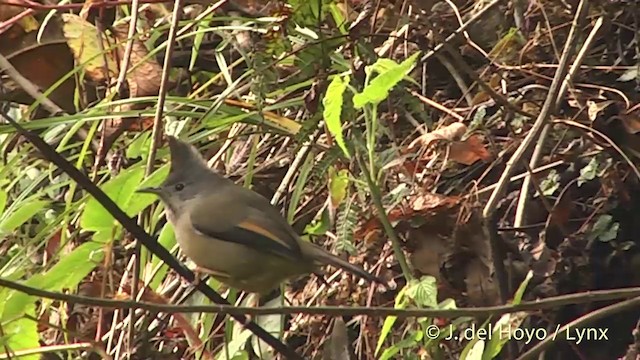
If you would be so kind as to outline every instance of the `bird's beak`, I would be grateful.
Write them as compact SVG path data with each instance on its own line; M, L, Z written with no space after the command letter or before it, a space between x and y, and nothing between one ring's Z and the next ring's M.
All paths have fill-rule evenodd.
M137 189L136 192L141 193L147 193L159 195L161 194L161 189L156 187L147 187L145 188Z

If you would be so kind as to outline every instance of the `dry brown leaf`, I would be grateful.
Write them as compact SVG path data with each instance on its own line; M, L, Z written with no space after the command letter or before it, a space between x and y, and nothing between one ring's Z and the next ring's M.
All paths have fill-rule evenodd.
M470 165L479 160L487 161L492 157L482 142L481 137L477 135L473 135L464 141L458 142L453 142L450 147L450 158L454 161L466 165Z
M436 130L432 132L422 135L410 143L407 149L412 149L418 145L425 147L427 147L437 140L445 140L454 141L459 139L466 133L467 129L466 125L462 123L457 122Z
M610 100L608 101L601 101L597 102L592 100L588 100L590 101L587 101L588 111L587 110L589 120L594 121L598 115L599 114L610 105L614 103L615 102Z
M459 204L460 198L452 196L447 196L431 193L427 193L415 197L411 202L411 210L415 213L423 213L427 211L433 211L440 210L449 209Z
M134 38L128 73L126 77L129 88L130 97L140 97L157 95L160 87L162 68L158 63L154 57L148 57L149 52L145 45L138 39ZM122 24L117 26L113 30L114 34L120 45L117 49L119 59L123 59L128 36L128 24Z

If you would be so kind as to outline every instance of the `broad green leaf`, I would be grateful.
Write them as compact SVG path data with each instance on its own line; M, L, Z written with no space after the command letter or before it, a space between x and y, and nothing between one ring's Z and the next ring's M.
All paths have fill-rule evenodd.
M61 291L64 289L74 289L102 260L104 255L103 250L103 244L94 241L90 241L81 245L75 249L69 254L61 257L59 262L55 264L52 268L43 274L38 274L33 276L23 283L28 286L50 291ZM33 304L37 298L18 291L11 291L5 301L5 306L1 318L5 320L22 316L29 305Z
M421 307L430 307L434 308L437 307L437 286L435 278L432 276L424 276L420 279L413 279L406 285L407 291L407 297L413 299L416 304Z
M15 229L23 224L30 219L36 214L44 209L50 202L43 200L31 199L23 203L13 212L9 214L3 214L0 223L0 233L4 232L5 233L14 231Z
M7 195L6 191L0 189L0 214L2 214L3 213L5 209L8 196Z
M349 77L334 76L327 89L326 94L323 100L323 107L324 105L323 115L329 131L334 138L345 155L349 158L350 155L343 137L342 128L341 116L344 98L343 95L349 81Z
M149 132L142 133L127 146L125 153L127 158L134 159L140 157L146 158L148 146L149 145L151 133Z
M6 337L5 342L6 340L7 347L2 350L9 349L15 351L31 349L36 349L40 347L39 340L39 336L36 322L27 318L21 317L2 325L3 327L3 332ZM20 356L19 360L37 360L41 358L39 354ZM29 304L26 313L32 317L36 317L34 304Z
M518 288L515 294L513 299L512 304L516 305L520 304L521 301L527 286L533 276L533 271L530 270L527 274L525 278Z
M619 222L613 222L613 218L610 214L605 214L598 217L598 218L593 226L592 231L588 236L589 240L592 241L596 239L596 238L603 242L607 242L616 239L619 228Z
M400 357L394 357L400 350L408 348L416 348L417 344L415 333L413 337L408 337L404 339L386 349L381 355L378 360L398 359Z
M384 321L377 343L375 353L377 355L382 347L383 344L390 332L397 319L397 316L387 316ZM399 292L396 296L395 301L394 309L403 309L407 306L408 300L406 296L407 286L404 286ZM384 353L391 351L389 347Z
M555 170L551 170L545 179L540 183L540 187L544 196L551 196L560 186L560 176Z
M152 289L157 290L169 269L167 265L160 259L154 255L151 262L151 271L155 270L158 265L160 265L159 269L152 280L149 284ZM173 228L167 221L162 229L158 238L158 243L170 252L176 244L176 240Z
M595 179L598 173L598 169L600 164L596 157L592 157L589 163L585 167L580 170L580 175L577 182L579 186L591 180Z
M60 291L64 289L73 289L97 266L101 263L104 257L104 244L94 241L90 241L80 245L70 253L63 256L60 259L53 267L42 275L37 283L30 281L30 285L45 289L52 291Z
M524 320L529 316L527 312L519 312L515 313L503 314L493 327L492 333L486 346L481 358L484 360L490 360L496 357L500 353L504 346L511 338L517 329L519 329ZM532 331L537 330L534 328L528 329ZM467 357L470 358L471 354ZM539 336L533 336L536 338Z
M484 357L483 356L485 345L485 341L481 339L473 343L473 345L465 358L465 360L480 360Z
M128 169L123 171L114 178L110 180L101 187L104 192L122 209L126 212L131 215L131 211L127 211L131 206L131 202L132 196L140 184L144 175L144 170L142 166ZM109 232L115 225L115 220L111 214L94 198L90 198L86 205L80 221L80 225L84 230L100 232L105 231Z
M216 358L216 360L226 360L235 358L235 356L239 355L245 346L247 340L251 337L252 333L248 330L244 330L239 333L235 335L231 341L225 344L226 348L221 349ZM227 357L227 353L228 353L230 357Z
M261 315L256 317L255 322L261 327L278 339L280 338L284 325L284 315L278 314L273 314L269 315ZM252 336L252 345L254 352L258 357L259 359L268 360L276 358L272 348L262 340L255 336ZM280 307L284 306L283 300L283 296L278 296L264 304L262 307L271 308Z
M304 233L311 235L316 235L320 236L326 234L330 227L330 221L329 212L326 208L322 213L320 219L313 221L305 227Z
M130 204L125 210L128 215L132 216L140 212L159 199L157 196L153 194L134 192L138 189L148 187L157 187L164 181L168 174L170 169L170 164L166 164L154 171L154 172L137 186L131 196Z
M399 83L412 69L420 53L421 52L417 52L395 67L389 67L389 69L377 76L367 85L365 87L361 93L354 95L353 102L355 108L360 109L369 103L376 105L378 104L387 98L391 89ZM385 61L384 65L385 67L389 66L388 60L383 60Z
M336 171L334 167L330 167L329 172L330 177L329 182L329 189L331 201L331 205L336 208L343 202L346 197L349 184L349 170L343 169Z

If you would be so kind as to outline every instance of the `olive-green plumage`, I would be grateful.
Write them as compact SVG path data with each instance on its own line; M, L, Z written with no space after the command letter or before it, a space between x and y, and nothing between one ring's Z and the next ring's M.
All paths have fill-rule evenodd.
M334 265L370 281L382 282L378 278L359 267L333 255L313 243L301 240L275 207L270 204L267 199L252 191L237 185L208 168L207 164L194 147L173 137L168 137L171 156L171 167L169 175L162 185L156 188L142 189L138 191L157 194L165 205L168 218L174 228L177 240L183 252L202 270L230 286L249 292L264 293L276 287L285 280L292 277L313 272L321 265Z

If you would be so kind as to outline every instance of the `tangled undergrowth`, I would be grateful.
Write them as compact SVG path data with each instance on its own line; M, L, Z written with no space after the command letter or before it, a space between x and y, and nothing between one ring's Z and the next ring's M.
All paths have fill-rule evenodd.
M0 189L0 358L31 358L238 359L287 357L321 359L636 359L640 347L638 302L640 255L637 242L640 189L638 21L640 15L635 1L363 1L175 1L59 3L8 0L0 2L0 101L2 105ZM279 293L262 298L261 309L274 310L267 316L242 307L233 315L248 313L255 324L246 327L221 312L172 313L169 304L208 305L218 301L208 285L232 303L247 304L243 295L212 279L193 285L193 274L169 256L167 250L182 259L172 230L155 198L134 190L159 184L168 173L166 135L178 136L197 146L215 170L272 200L303 239L315 242L386 280L388 286L373 285L330 267L321 274L292 279ZM97 184L116 204L109 204L91 184Z

